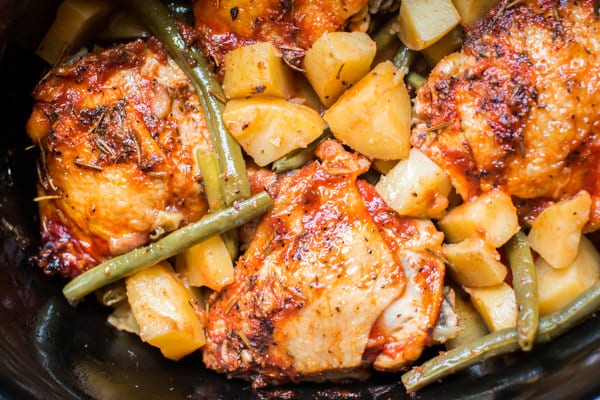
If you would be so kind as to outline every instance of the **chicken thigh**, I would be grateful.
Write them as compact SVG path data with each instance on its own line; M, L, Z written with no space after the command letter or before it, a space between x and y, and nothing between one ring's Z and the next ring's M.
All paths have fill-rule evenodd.
M465 200L499 187L514 197L525 218L539 211L544 205L573 195L581 190L587 190L594 199L587 230L597 229L600 223L600 185L599 175L600 123L599 115L600 99L600 23L594 0L572 1L529 0L521 2L502 1L493 12L467 29L467 38L461 51L446 57L434 68L426 84L420 89L415 103L416 121L412 136L412 143L446 171L459 194Z
M75 276L109 257L120 254L148 242L152 237L198 219L206 213L207 207L199 181L200 175L194 160L194 148L210 146L210 139L197 97L183 72L179 69L156 40L151 39L147 42L139 41L93 52L71 63L66 63L53 68L34 90L34 110L27 124L28 134L41 152L39 167L39 202L43 247L37 260L47 273L58 273L64 276Z
M431 331L438 317L442 296L444 265L436 255L443 237L430 222L399 217L387 207L371 185L357 177L368 169L370 163L361 156L346 152L338 142L329 139L318 147L317 154L321 160L280 178L266 187L274 199L274 207L260 222L248 249L239 261L235 270L235 282L212 296L208 313L207 342L203 350L204 361L209 368L253 381L255 386L292 381L366 377L369 367L374 361L378 369L396 369L417 358L431 339Z

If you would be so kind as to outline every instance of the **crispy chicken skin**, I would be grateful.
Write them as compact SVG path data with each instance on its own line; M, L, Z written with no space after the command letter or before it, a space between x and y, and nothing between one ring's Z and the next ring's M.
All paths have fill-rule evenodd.
M415 105L416 121L411 142L443 168L449 175L459 194L466 199L498 187L514 196L524 218L532 217L543 208L544 204L573 195L584 188L592 195L593 203L588 230L598 229L600 222L600 186L599 175L600 121L598 117L600 104L600 20L594 16L594 0L574 1L532 0L506 6L511 1L501 1L497 9L467 29L467 37L461 52L446 57L433 70L427 82L419 91Z
M396 369L419 356L423 348L431 339L431 331L437 319L442 298L444 264L431 253L439 250L442 238L431 222L399 217L387 207L371 185L356 177L368 169L370 163L360 155L347 153L338 142L331 140L321 144L316 152L320 159L267 185L275 206L260 222L249 248L239 261L235 270L235 282L211 297L209 310L206 345L203 350L204 361L209 368L253 381L254 386L293 381L367 377L369 365L375 361L379 369Z
M205 214L207 207L203 196L198 169L194 162L193 150L197 147L209 147L209 138L197 98L183 73L168 57L159 43L151 39L147 42L139 41L88 54L78 61L53 68L34 90L34 110L27 124L28 134L40 150L38 195L47 197L39 202L43 247L37 260L46 272L74 276L108 258L148 242L152 236L198 219Z
M220 0L194 0L195 27L200 33L200 42L207 53L221 65L225 54L238 47L260 41L269 41L278 47L306 49L325 32L342 30L350 17L358 13L368 5L368 0L264 0L257 1Z

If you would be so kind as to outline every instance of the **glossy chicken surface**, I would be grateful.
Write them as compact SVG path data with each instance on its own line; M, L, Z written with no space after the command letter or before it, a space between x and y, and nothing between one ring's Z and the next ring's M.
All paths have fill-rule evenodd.
M210 298L206 345L203 350L204 361L208 367L232 376L248 379L257 387L265 384L367 376L370 364L380 369L397 369L419 356L424 346L430 343L432 329L438 317L442 296L444 265L433 253L439 250L443 238L431 222L399 217L387 207L371 185L357 177L368 169L370 163L361 156L346 152L338 142L330 140L320 144L316 155L321 159L266 185L274 201L274 207L260 222L248 249L235 268L235 282Z
M49 273L59 273L65 276L74 276L108 258L149 242L151 237L202 217L207 209L193 152L196 147L210 147L204 119L197 98L183 73L168 57L159 43L151 39L147 43L139 41L88 54L78 61L53 68L34 90L34 110L27 125L28 135L40 149L39 176L40 215L43 247L37 262Z
M570 197L583 188L592 195L593 203L588 231L600 227L600 188L599 177L600 121L598 117L600 104L600 21L594 10L594 1L561 1L539 0L519 2L502 1L496 10L469 28L462 51L446 57L433 70L428 81L419 91L415 106L417 121L411 141L447 172L459 194L466 200L497 187L513 195L524 217L533 217L548 202Z
M361 12L368 4L368 0L262 0L258 1L252 0L241 1L235 0L194 0L195 27L200 33L200 41L208 53L221 65L225 54L238 47L260 41L268 41L280 48L297 49L306 49L325 32L343 30L349 18Z

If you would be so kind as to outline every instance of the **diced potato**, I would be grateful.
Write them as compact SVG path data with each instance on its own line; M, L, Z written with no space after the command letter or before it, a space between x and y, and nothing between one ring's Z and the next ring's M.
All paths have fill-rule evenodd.
M225 286L233 282L234 278L234 272L232 260L225 243L220 235L215 235L187 249L176 257L176 266L177 272L183 276L189 285L195 287L206 286L214 290L219 291Z
M127 294L131 309L140 329L140 336L142 340L159 348L164 356L170 359L176 360L196 350L205 344L205 339L203 327L193 307L193 297L177 277L168 263L163 262L139 272L126 279Z
M451 0L403 0L400 5L399 22L399 37L406 46L414 50L421 50L431 45L440 39L458 25L460 17Z
M324 117L335 137L355 150L369 157L386 160L407 158L410 148L410 135L411 101L403 81L403 74L396 69L391 62L386 61L379 64L370 72L341 96L335 104L325 112Z
M450 181L444 171L435 164L425 154L414 148L410 150L409 157L400 161L388 174L382 177L376 186L378 192L390 207L401 215L411 216L421 218L440 218L444 214L448 204L447 197L452 188Z
M305 147L321 135L326 125L324 121L316 111L304 105L291 103L283 99L271 97L256 97L247 99L236 99L228 101L222 116L226 126L244 149L254 160L261 167L266 165L280 158L294 149Z
M452 209L446 216L439 221L439 225L447 240L452 243L456 243L468 238L481 237L497 249L505 243L520 229L516 210L509 195L498 190L494 190L483 194L472 200Z
M330 32L324 34L312 44L306 52L303 64L303 68L308 79L324 105L328 107L334 103L341 93L364 76L369 70L376 52L376 43L364 32Z
M78 50L88 41L95 32L100 29L112 10L113 6L112 2L105 0L66 0L61 3L57 10L56 19L41 42L36 52L40 57L50 64L56 64L65 49L68 54Z
M240 47L228 53L225 58L224 69L223 89L227 98L243 98L256 95L264 95L289 98L293 90L292 71L286 66L278 49L269 42L259 42L254 44Z
M445 56L457 50L463 44L463 29L459 26L457 26L439 40L422 51L423 54L428 64L433 67Z
M586 191L582 191L570 199L560 201L544 209L531 224L531 229L528 236L528 240L532 248L546 260L553 268L562 268L571 264L577 255L577 251L583 227L589 218L591 203L591 197Z
M471 297L473 304L482 317L489 330L493 332L506 328L515 327L517 314L516 300L514 291L507 283L503 282L501 284L480 288L463 288Z
M539 297L539 309L540 315L546 315L559 310L597 281L600 277L600 255L591 242L584 235L580 241L578 248L578 253L575 259L569 266L558 269L553 268L541 257L537 259L535 263Z
M481 18L493 7L497 4L499 0L453 0L454 5L461 18L461 24L465 25L469 25L473 23Z
M456 282L464 286L471 287L484 287L497 285L503 282L507 274L507 269L505 265L500 262L500 254L492 247L483 240L478 238L469 238L459 243L453 244L445 244L443 247L444 254L449 263L449 274Z

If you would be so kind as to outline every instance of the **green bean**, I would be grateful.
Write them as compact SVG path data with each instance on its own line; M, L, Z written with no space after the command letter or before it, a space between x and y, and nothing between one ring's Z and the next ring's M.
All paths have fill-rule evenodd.
M404 47L398 37L394 29L397 24L397 16L393 16L383 23L383 25L374 33L373 38L376 45L376 54L373 63L375 65L383 61L391 59L400 47Z
M408 392L415 392L431 383L458 371L496 356L509 353L519 349L517 329L513 328L508 328L490 334L478 339L467 345L453 349L429 360L419 366L414 367L402 376L402 381ZM561 335L600 309L600 281L598 281L558 312L541 318L536 336L536 342L540 343L547 342Z
M217 156L215 152L207 149L198 149L196 152L196 157L202 176L210 211L213 212L225 208L225 203L222 182L219 175L219 168ZM239 249L238 235L236 230L230 230L222 235L223 240L233 261L237 258Z
M417 53L416 51L410 49L403 45L401 45L397 51L393 59L393 62L396 67L397 68L403 71L405 75L409 73L410 68L416 57Z
M220 178L220 171L218 161L218 157L215 152L207 149L198 149L196 152L196 157L203 181L209 208L212 211L223 209L225 207L225 203L222 182Z
M221 175L223 183L225 203L229 207L234 201L250 196L250 189L244 159L240 146L227 129L221 117L224 105L219 99L223 98L222 89L208 68L208 61L195 47L188 47L178 30L176 22L170 15L167 8L158 0L126 0L126 1L152 33L165 45L169 53L190 79L197 93L205 115L213 143L218 156Z
M407 83L411 86L416 90L417 90L426 82L426 78L425 78L419 74L413 71L410 71L408 75L406 79L407 79Z
M293 151L276 161L272 165L272 170L278 173L280 173L295 169L300 168L315 158L314 152L320 143L325 140L333 137L330 131L326 130L321 136L304 148L297 149Z
M231 207L207 215L198 221L183 227L150 244L104 262L73 279L63 289L63 294L70 303L75 303L87 295L100 288L173 256L178 253L211 236L223 233L240 226L263 214L272 205L272 201L266 192L262 192L248 199L237 202Z
M512 273L513 288L515 292L517 307L517 323L518 341L522 350L527 351L531 350L534 341L538 326L539 319L538 294L536 272L530 248L522 231L519 231L507 244L506 253Z

